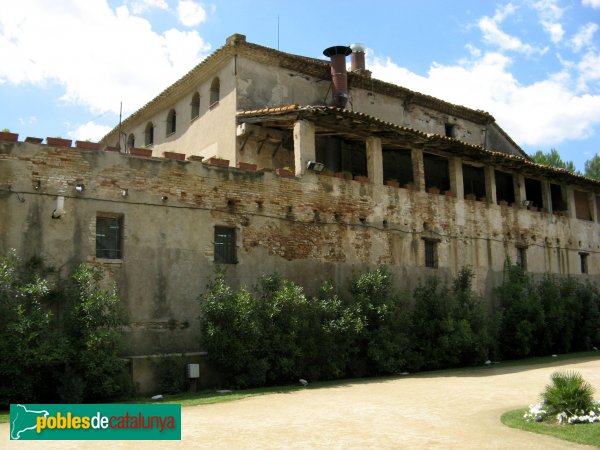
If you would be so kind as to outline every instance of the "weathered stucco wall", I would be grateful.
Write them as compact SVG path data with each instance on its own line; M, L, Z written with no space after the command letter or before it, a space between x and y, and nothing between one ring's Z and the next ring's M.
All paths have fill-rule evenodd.
M563 273L579 273L579 251L589 253L589 277L596 279L600 271L598 223L555 215L379 185L370 185L309 173L300 178L281 178L271 173L214 168L203 163L128 156L113 152L87 151L21 143L0 145L0 254L14 247L23 258L38 255L65 275L81 261L104 266L118 284L120 297L126 301L130 324L127 329L127 354L136 356L168 352L200 352L197 299L214 270L214 225L231 226L237 230L237 264L227 266L233 285L252 284L258 275L277 271L313 292L323 279L332 278L342 287L358 272L385 263L394 272L398 286L410 288L429 275L452 276L465 264L474 267L476 288L487 293L500 281L505 256L516 257L516 245L527 245L528 272L558 272L560 251ZM95 255L95 219L104 213L123 215L124 231L122 260L98 260ZM438 241L438 269L424 268L424 237ZM65 214L59 219L51 218L58 194L65 197ZM76 193L74 186L78 183L86 185L83 193Z
M281 106L296 103L302 105L316 105L331 104L330 78L319 79L288 69L261 64L246 58L239 58L237 90L238 98L238 109L247 110ZM406 105L401 99L362 89L351 87L349 91L349 102L346 108L355 111L371 115L385 121L419 130L424 132L445 135L445 123L454 125L454 137L474 145L485 145L485 125L476 124L467 120L436 111L413 104Z

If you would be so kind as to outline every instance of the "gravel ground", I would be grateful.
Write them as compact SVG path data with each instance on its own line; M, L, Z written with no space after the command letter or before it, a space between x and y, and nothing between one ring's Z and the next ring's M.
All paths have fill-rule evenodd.
M284 394L274 394L217 404L182 408L182 442L110 442L53 442L9 441L9 424L0 424L0 448L221 448L226 449L249 448L290 448L348 448L480 449L543 449L590 448L549 437L508 428L500 422L501 413L536 402L553 371L559 369L577 370L600 392L600 358L590 358L576 362L502 368L493 367L475 371L469 370L440 373L428 373L375 381L361 381L333 387L302 390Z

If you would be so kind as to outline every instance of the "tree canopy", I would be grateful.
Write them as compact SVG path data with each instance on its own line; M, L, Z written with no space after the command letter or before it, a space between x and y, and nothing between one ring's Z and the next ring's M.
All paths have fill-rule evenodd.
M549 151L550 152L545 153L539 150L531 156L534 162L545 165L553 167L565 169L569 171L574 173L576 172L574 163L571 161L563 161L558 151L554 148Z

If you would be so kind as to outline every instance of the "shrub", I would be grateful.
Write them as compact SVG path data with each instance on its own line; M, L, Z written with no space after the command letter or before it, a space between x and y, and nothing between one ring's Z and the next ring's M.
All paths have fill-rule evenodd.
M175 394L180 393L186 390L186 363L183 357L163 356L155 364L157 374L159 383L159 389L162 394Z
M487 357L489 341L486 320L481 298L473 293L472 288L473 273L470 268L462 268L454 281L452 288L441 284L438 278L430 277L413 291L414 305L412 317L412 337L416 356L416 368L429 370L462 365L470 365L483 362Z
M125 370L125 363L118 355L122 347L122 337L119 329L125 322L114 282L107 290L102 287L103 273L101 269L81 265L71 277L71 281L66 287L66 296L67 312L65 320L65 336L68 342L68 349L65 359L69 376L65 377L66 386L63 386L62 392L68 392L70 383L79 390L84 386L84 401L103 399L127 394L132 386L121 383L128 378L121 376Z
M571 416L589 411L595 407L594 398L593 400L594 389L590 384L586 382L580 374L576 372L562 372L556 371L551 376L552 384L547 385L542 395L544 407L549 415L556 415L563 412Z
M24 263L13 252L7 257L0 257L0 341L0 406L5 407L14 402L35 402L39 396L36 387L43 384L43 374L50 364L61 357L61 346L58 338L51 325L51 316L48 306L51 286L42 277L43 273L39 270L39 264L35 261Z
M544 310L537 291L530 277L526 275L521 267L517 265L512 265L508 259L505 264L503 283L495 291L500 304L500 323L498 337L498 345L501 356L505 358L521 358L542 353L540 344L544 327Z

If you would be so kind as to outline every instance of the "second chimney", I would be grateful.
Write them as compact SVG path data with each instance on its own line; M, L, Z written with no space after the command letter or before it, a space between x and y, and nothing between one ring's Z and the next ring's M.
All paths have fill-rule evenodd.
M366 71L365 60L365 45L361 43L355 43L350 46L352 51L351 58L351 72L357 72L362 73Z
M346 58L352 51L348 46L334 46L326 49L323 53L331 59L331 70L333 89L332 87L333 99L333 104L335 107L343 109L346 105L348 100L347 75L346 64Z

